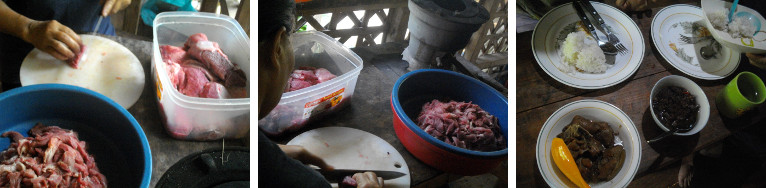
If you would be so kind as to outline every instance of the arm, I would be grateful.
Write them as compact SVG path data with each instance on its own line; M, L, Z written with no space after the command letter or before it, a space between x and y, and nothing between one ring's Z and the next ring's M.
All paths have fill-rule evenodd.
M44 21L38 21L30 19L14 11L4 2L0 0L0 32L8 34L19 38L33 45L37 48L47 53L60 60L64 60L69 59L75 56L75 52L79 52L81 41L79 36L69 28L54 20Z

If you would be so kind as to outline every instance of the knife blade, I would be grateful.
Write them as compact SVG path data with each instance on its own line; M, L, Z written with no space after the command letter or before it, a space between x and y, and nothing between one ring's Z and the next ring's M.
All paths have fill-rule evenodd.
M581 5L577 2L579 0L572 0L572 4L579 18L589 31L588 31L596 40L600 40L596 32L596 30L591 21L587 16L584 11L584 10Z
M385 180L393 179L401 177L407 175L403 173L394 171L376 170L366 170L344 169L337 169L330 171L322 169L314 169L326 178L330 183L336 183L343 180L344 176L352 176L357 173L372 172L376 174L377 176L382 178Z
M584 9L594 20L596 29L606 34L609 38L609 40L613 40L611 37L613 37L612 31L608 27L605 22L599 14L588 0L577 0L579 3ZM618 40L615 36L614 40ZM614 42L620 42L618 41L611 41Z
M99 16L96 26L94 28L92 33L96 33L97 32L104 17L103 16Z

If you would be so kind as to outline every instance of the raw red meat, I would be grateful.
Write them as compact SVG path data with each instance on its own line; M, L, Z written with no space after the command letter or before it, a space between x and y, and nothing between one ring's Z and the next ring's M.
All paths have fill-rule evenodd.
M461 102L451 101L444 103L438 100L434 100L424 105L420 114L417 119L418 126L434 137L447 143L462 148L478 151L494 151L506 148L497 118L482 109L476 104Z
M246 78L243 71L229 61L227 56L221 51L217 43L208 41L206 35L199 33L189 37L183 48L169 45L164 45L160 46L160 52L167 69L168 75L173 86L182 94L193 97L214 98L220 99L227 98L247 98L247 93L243 88L246 84Z
M300 67L292 72L288 81L288 85L286 89L285 87L285 92L295 91L298 90L315 85L320 83L325 82L336 77L335 75L331 73L326 69L322 68L306 67Z
M341 183L340 182L339 187L357 187L357 183L355 179L354 179L350 176L345 176Z
M87 47L84 45L80 44L80 48L81 48L79 52L75 52L75 57L72 58L66 61L72 67L76 69L78 69L80 60L81 61L84 61L86 57L85 55L87 51Z
M106 187L106 177L100 173L92 155L86 152L86 143L78 139L77 133L54 126L46 126L38 123L28 132L31 137L23 137L20 133L13 131L4 132L2 136L11 138L11 143L8 149L0 153L1 160L0 165L0 187Z
M228 58L220 49L217 43L207 40L207 38L202 32L191 36L184 45L189 48L188 49L187 53L198 60L206 66L211 72L224 81L224 85L229 86L245 87L247 81L246 74L228 59Z

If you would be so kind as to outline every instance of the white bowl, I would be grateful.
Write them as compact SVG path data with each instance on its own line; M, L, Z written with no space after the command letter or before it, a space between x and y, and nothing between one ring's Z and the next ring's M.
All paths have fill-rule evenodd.
M695 134L705 127L706 123L707 124L710 113L710 106L706 96L702 89L695 83L691 80L687 78L681 76L673 75L669 75L659 80L654 86L651 91L649 102L650 106L650 111L653 118L655 122L661 129L665 131L669 131L669 129L663 125L658 119L654 112L653 105L652 105L655 94L662 88L669 86L677 86L685 89L691 93L694 96L696 101L700 106L699 113L697 118L697 122L694 126L694 128L687 132L678 132L673 135L687 136Z
M703 10L705 26L711 33L715 40L722 44L723 46L734 49L743 53L766 53L766 32L763 26L752 39L733 38L727 32L715 29L706 14L724 9L729 10L732 4L733 3L719 0L701 0L701 9ZM766 23L766 19L757 11L745 6L738 5L735 12L747 12L757 17L761 23Z
M590 186L595 188L606 187L626 187L630 183L637 172L640 163L641 153L641 139L636 127L632 121L623 111L611 104L602 101L587 99L573 102L565 105L552 114L547 120L543 126L538 136L536 150L536 159L538 167L545 181L552 187L576 187L558 168L552 161L551 152L551 144L553 139L560 133L564 127L570 123L575 115L579 115L592 120L607 122L612 129L618 133L616 143L621 143L624 147L626 156L621 168L617 175L612 180L590 184Z

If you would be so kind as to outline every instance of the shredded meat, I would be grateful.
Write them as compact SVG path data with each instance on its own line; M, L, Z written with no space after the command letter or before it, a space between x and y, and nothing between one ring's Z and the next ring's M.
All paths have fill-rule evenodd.
M101 174L96 165L93 156L86 153L86 143L79 140L77 134L70 130L66 130L56 126L48 126L38 123L29 132L30 137L26 137L15 131L4 132L1 137L8 137L12 140L9 148L0 154L0 187L87 187L92 188L107 187L105 175Z
M462 102L451 101L444 103L438 100L434 100L424 105L420 114L417 119L417 125L426 132L434 137L447 143L462 148L478 151L494 151L503 149L507 147L505 143L499 126L497 117L491 115L475 104Z

